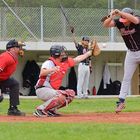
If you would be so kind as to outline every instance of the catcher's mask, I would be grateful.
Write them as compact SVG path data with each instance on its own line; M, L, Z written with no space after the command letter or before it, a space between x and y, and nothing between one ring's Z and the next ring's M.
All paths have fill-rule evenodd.
M57 58L61 57L63 59L61 61L63 62L67 60L68 59L67 50L63 45L53 45L52 47L51 45L50 51L50 55L55 58Z
M19 55L22 56L24 55L24 50L23 46L26 46L24 42L20 41L16 41L14 38L13 40L11 40L7 43L6 48L8 51L11 47L12 48L16 47L20 49L19 51Z

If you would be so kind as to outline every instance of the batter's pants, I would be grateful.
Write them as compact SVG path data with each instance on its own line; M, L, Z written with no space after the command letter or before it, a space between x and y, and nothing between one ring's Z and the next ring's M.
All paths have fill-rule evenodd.
M138 65L139 63L140 65L140 51L133 52L129 50L128 50L125 58L124 69L124 75L121 87L119 98L125 99L128 93L130 88L131 82L132 77Z

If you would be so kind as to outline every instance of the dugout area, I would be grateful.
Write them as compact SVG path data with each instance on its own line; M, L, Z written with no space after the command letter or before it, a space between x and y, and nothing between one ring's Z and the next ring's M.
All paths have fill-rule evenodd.
M90 78L90 82L89 87L90 93L92 96L92 90L95 85L96 88L96 92L98 91L103 75L105 65L108 64L109 69L112 81L119 80L117 81L122 81L123 75L123 66L126 50L126 48L124 44L122 43L99 43L99 46L101 50L101 54L99 56L95 57L92 58L92 67L93 71L91 74ZM25 65L28 60L35 60L40 67L43 61L44 62L49 56L49 49L52 44L62 44L66 47L69 54L69 56L74 57L77 55L77 52L75 48L74 43L70 42L44 42L39 42L41 43L35 42L26 42L27 48L25 52L25 56L23 58L19 58L19 64L17 70L14 74L13 76L19 81L20 81L20 91L25 95L27 95L29 91L29 89L27 88L23 88L22 85L23 80L22 73L23 70ZM130 95L138 95L140 94L139 89L139 67L138 67L133 77L131 87L129 94ZM68 72L63 81L63 82L62 86L66 87L68 84L68 76L69 72ZM5 48L6 42L0 42L1 50L0 52L3 52ZM77 70L78 66L75 66L74 68L76 72L76 76L77 74Z

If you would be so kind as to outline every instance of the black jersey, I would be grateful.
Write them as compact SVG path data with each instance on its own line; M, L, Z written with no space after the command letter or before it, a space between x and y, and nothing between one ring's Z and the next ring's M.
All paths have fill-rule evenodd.
M114 20L117 28L118 28L125 43L128 49L132 51L136 51L140 50L140 21L139 23L139 24L136 24L132 23L128 26L125 26L121 21L120 23L119 19L115 19L117 20ZM139 19L140 20L140 16Z
M90 50L87 48L85 48L82 46L83 45L78 43L76 46L77 52L78 50L78 55L81 55L87 52L88 51ZM80 62L88 64L90 63L88 62L92 59L89 57Z

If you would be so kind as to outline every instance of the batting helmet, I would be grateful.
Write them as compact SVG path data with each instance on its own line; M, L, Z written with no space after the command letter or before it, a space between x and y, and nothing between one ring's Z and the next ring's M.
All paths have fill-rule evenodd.
M133 16L134 13L132 9L130 8L123 8L122 11L123 12L130 14L132 14ZM125 17L120 17L119 20L120 22L124 23L128 22L128 19L124 18Z
M24 42L17 41L14 39L12 40L11 40L7 43L6 48L7 49L13 48L14 47L18 47L19 48L23 46L26 46Z
M133 15L134 13L132 9L127 7L125 8L124 9L123 7L122 12L128 13Z

